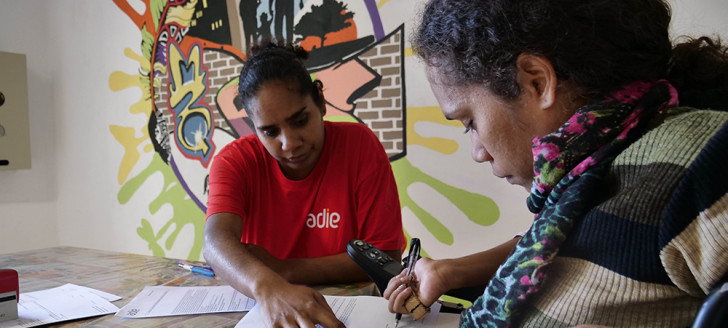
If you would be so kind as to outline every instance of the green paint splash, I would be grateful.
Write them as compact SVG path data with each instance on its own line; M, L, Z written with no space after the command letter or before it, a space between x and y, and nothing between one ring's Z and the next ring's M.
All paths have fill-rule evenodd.
M498 207L493 200L485 196L467 191L447 184L430 176L413 166L407 158L402 158L391 163L397 185L401 206L410 208L432 235L439 241L447 245L452 245L454 240L452 232L441 222L414 202L407 192L407 188L412 184L417 182L424 183L440 193L459 209L474 223L485 226L491 225L497 221L500 215Z
M148 243L148 246L155 256L165 257L165 250L171 249L184 226L190 224L194 227L194 236L193 245L188 255L187 260L199 260L201 255L205 220L204 215L196 204L190 197L179 182L172 169L155 153L151 164L138 175L128 180L122 187L117 196L121 204L127 203L130 199L151 176L157 172L162 173L164 178L162 191L149 205L150 212L154 214L165 204L172 206L173 216L156 234L151 224L147 219L141 217L141 226L137 228L137 234ZM160 245L161 239L174 224L173 230L164 243L164 248Z

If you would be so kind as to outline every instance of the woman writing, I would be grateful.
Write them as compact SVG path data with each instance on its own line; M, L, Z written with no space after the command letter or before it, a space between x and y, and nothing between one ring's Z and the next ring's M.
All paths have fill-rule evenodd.
M403 274L392 279L384 294L390 301L390 311L405 313L404 300L415 291L426 307L451 288L488 284L483 293L461 317L461 327L566 327L585 325L624 327L684 327L690 325L707 294L727 275L728 261L728 175L722 167L728 158L728 113L719 110L728 108L728 60L725 48L707 36L673 45L668 35L671 11L663 0L487 0L429 0L415 34L413 48L426 64L428 80L446 118L461 121L471 137L473 160L491 163L494 174L531 191L526 203L535 216L532 227L523 237L486 251L461 258L418 261L413 285Z

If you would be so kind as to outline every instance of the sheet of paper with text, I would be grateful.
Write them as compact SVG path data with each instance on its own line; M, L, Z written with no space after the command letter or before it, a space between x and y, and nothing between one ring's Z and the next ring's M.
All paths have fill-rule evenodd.
M369 328L373 327L394 328L395 324L395 315L388 311L388 301L382 297L370 296L333 296L323 295L334 312L337 318L345 324L347 328ZM441 305L437 302L431 306L431 312L424 318L420 321L413 321L411 317L407 315L403 315L400 321L398 328L410 328L414 327L421 328L435 328ZM245 315L235 328L255 328L264 327L263 319L260 312L260 307L256 305L252 310Z
M230 286L198 286L184 287L162 286L147 286L131 301L116 313L116 316L128 318L137 318L195 314L225 312L239 312L248 311L256 304L254 300L237 291Z

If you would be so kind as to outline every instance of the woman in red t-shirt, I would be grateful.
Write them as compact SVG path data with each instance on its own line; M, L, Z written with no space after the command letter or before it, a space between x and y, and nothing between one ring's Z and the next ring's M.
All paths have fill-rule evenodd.
M254 48L240 75L238 97L254 126L255 135L243 137L229 144L214 158L210 172L207 220L204 236L204 256L218 275L236 289L259 302L264 317L270 326L312 327L315 323L330 327L344 326L336 318L320 293L300 284L328 284L369 280L367 274L346 254L346 242L353 238L366 240L396 259L400 258L405 239L402 232L401 213L396 186L387 155L377 137L364 124L324 122L325 104L321 81L312 81L303 63L308 54L300 47L270 43Z

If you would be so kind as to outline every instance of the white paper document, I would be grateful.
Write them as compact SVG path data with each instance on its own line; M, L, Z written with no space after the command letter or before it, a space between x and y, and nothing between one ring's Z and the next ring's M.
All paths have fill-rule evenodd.
M393 328L395 325L395 314L388 312L388 301L382 297L370 296L332 296L324 295L324 297L338 319L345 324L347 328L372 328L370 327ZM410 315L403 315L399 323L398 328L414 327L435 327L441 306L441 303L436 303L431 306L431 312L420 321L414 321ZM259 306L255 306L252 310L245 315L234 328L255 328L264 327L263 319L261 315Z
M83 286L81 286L70 284L64 285L66 286L73 286L71 287L80 290L78 291L83 290L95 294L105 299L110 302L116 301L122 299L122 297L95 289Z
M237 291L230 286L205 286L183 287L161 286L147 286L115 315L127 318L139 318L194 314L228 312L239 312L248 311L256 304L254 300Z
M38 291L20 294L20 301L18 305L18 319L0 323L0 328L17 327L30 327L70 320L116 313L119 309L109 301L122 299L118 296L82 286L67 284L59 287Z

